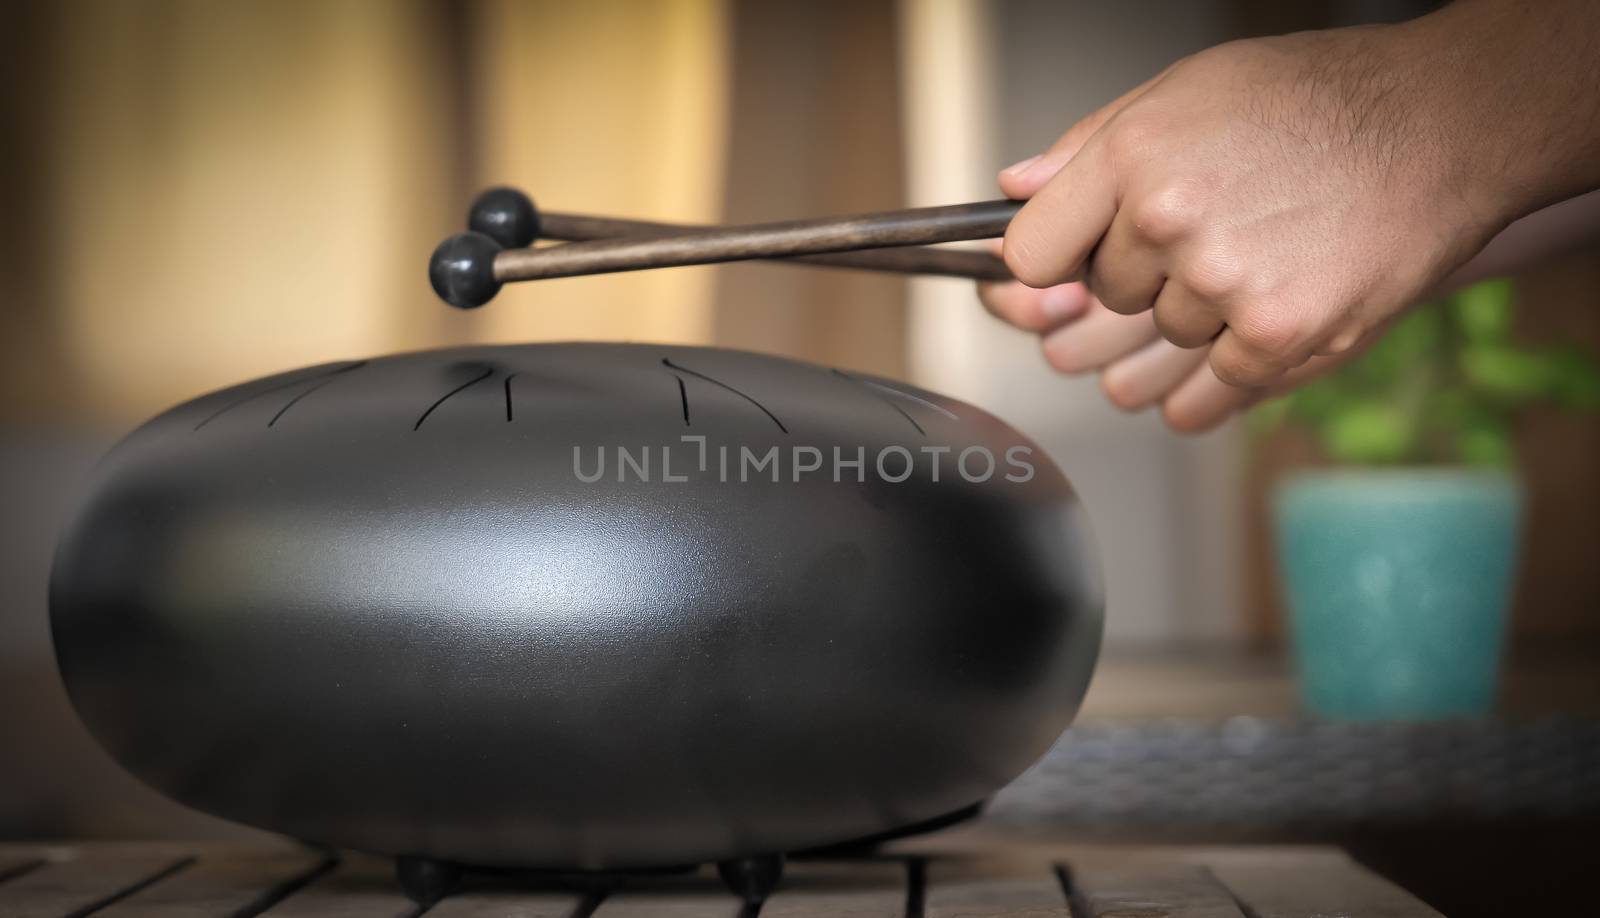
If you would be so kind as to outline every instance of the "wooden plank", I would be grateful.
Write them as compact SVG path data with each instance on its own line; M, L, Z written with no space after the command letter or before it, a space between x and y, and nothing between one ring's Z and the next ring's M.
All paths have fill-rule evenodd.
M927 918L1070 918L1071 914L1064 890L1052 864L1043 861L941 860L927 862L924 913Z
M907 862L892 860L864 861L801 861L789 863L777 892L764 904L760 912L761 918L816 918L823 915L832 918L901 918L906 912L908 885Z
M413 918L423 911L404 895L395 876L392 860L362 855L349 855L333 870L262 913L273 918Z
M1056 863L1085 861L1100 864L1162 862L1209 866L1218 860L1235 858L1253 862L1262 858L1280 859L1286 862L1321 857L1343 860L1347 855L1336 846L1313 844L1234 845L1074 841L1048 835L1033 834L1003 825L974 821L926 835L897 840L885 846L882 852L889 856L998 858L1046 860Z
M901 918L909 904L928 918L1290 918L1442 918L1437 911L1331 848L1279 846L1250 848L1075 845L1067 849L1026 846L985 848L1002 856L944 856L926 861L924 882L913 888L906 860L790 862L782 885L761 911L761 917ZM93 913L95 918L191 918L256 914L326 918L415 918L421 911L402 895L389 860L355 855L323 874L319 855L294 847L91 843L75 846L0 846L0 918L58 917ZM428 910L428 918L561 918L594 910L594 918L739 916L743 908L708 868L694 874L635 879L595 905L576 891L525 886L523 880L469 878L468 889ZM1047 861L1068 850L1067 871L1075 912Z
M1292 866L1242 863L1213 865L1212 869L1217 878L1251 911L1253 918L1322 918L1329 915L1348 915L1354 918L1440 918L1440 913L1393 884L1346 858L1342 863L1323 861Z
M1244 918L1232 895L1204 867L1156 863L1126 867L1087 863L1068 864L1066 874L1075 910L1083 913L1082 918L1236 918Z
M0 842L0 861L28 860L41 859L52 862L62 862L89 857L115 859L133 856L160 856L172 861L187 858L266 856L287 853L302 853L309 849L303 844L269 837L259 841L145 841L99 840L64 843L28 843Z
M515 880L485 882L469 876L467 889L443 900L426 912L427 918L565 918L576 913L586 898L578 893L546 889L524 888Z
M712 868L704 867L694 874L643 878L631 881L605 898L592 918L712 918L738 918L744 906L739 898L725 887Z
M134 849L121 852L91 852L52 861L22 874L0 886L0 918L60 918L64 916L86 914L175 876L192 863L190 859L174 857L168 852L142 853Z
M255 915L307 883L332 866L330 860L308 853L263 853L258 855L203 856L194 864L165 881L146 888L94 914L95 918L224 918L235 915Z
M42 856L28 856L19 854L11 856L0 856L0 884L16 878L32 870L43 866L49 862Z

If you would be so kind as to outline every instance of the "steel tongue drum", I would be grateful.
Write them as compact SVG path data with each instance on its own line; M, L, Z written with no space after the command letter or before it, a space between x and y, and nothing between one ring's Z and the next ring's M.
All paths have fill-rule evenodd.
M58 662L73 705L93 735L126 769L176 800L206 812L312 842L396 857L411 895L434 899L460 867L624 872L716 862L739 892L757 899L776 879L783 854L903 833L969 812L1037 759L1066 728L1083 697L1099 647L1103 608L1098 563L1080 504L1062 473L1033 442L977 407L889 380L740 351L652 345L544 344L439 350L318 366L244 383L179 405L138 428L99 464L57 548L49 600Z

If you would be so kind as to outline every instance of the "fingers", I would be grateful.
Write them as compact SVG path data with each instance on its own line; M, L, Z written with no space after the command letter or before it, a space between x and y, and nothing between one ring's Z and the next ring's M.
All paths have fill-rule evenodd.
M1022 161L1002 171L999 176L999 185L1008 198L1023 200L1030 198L1066 164L1105 123L1158 82L1172 69L1170 65L1154 77L1129 91L1073 125L1042 154Z
M1212 345L1209 359L1213 373L1220 380L1229 385L1245 388L1265 386L1278 379L1288 369L1304 363L1306 358L1289 358L1290 349L1288 341L1282 344L1268 343L1232 327L1223 329Z
M1269 396L1282 395L1357 358L1388 331L1399 317L1395 316L1382 323L1376 328L1368 332L1351 346L1336 354L1314 356L1299 366L1289 370L1267 387Z
M1166 341L1156 341L1113 363L1102 371L1101 386L1109 401L1125 411L1138 411L1163 401L1198 368L1206 366L1205 350L1180 348Z
M1012 219L1004 239L1003 258L1016 279L1031 287L1041 288L1078 279L1086 261L1111 224L1117 208L1115 177L1111 172L1103 145L1091 141L1055 174Z
M1077 123L1044 153L1003 172L999 183L1010 197L1028 200L1009 226L1001 255L1020 284L990 285L980 292L989 310L1014 325L1041 334L1046 360L1061 373L1102 370L1102 385L1110 401L1131 411L1159 403L1171 427L1187 431L1207 430L1261 398L1318 374L1360 348L1364 321L1349 306L1372 301L1371 290L1349 289L1311 276L1296 257L1307 245L1283 238L1279 207L1218 213L1218 196L1236 186L1215 179L1229 170L1169 168L1175 157L1215 134L1196 129L1187 142L1174 139L1191 112L1205 109L1206 93L1184 93L1187 77L1164 82L1165 73ZM1207 74L1205 67L1183 71L1199 80ZM1131 105L1149 93L1149 104Z
M1077 284L1041 291L1013 283L982 285L982 295L991 312L1020 327L1041 331L1045 359L1056 371L1068 374L1102 370L1101 385L1109 401L1123 410L1137 411L1160 403L1167 424L1179 432L1206 432L1268 394L1275 394L1349 359L1349 354L1334 358L1317 358L1283 376L1272 390L1231 386L1218 380L1209 363L1211 348L1183 348L1162 339L1150 314L1124 315L1110 311ZM1039 303L1053 290L1074 291L1082 296L1081 318L1051 319L1042 313Z
M1334 356L1315 356L1300 366L1286 372L1263 389L1267 397L1274 397L1288 393L1312 380L1337 368L1353 357L1355 353L1347 353Z
M1077 150L1075 145L1069 150L1057 152L1050 151L1027 158L1001 171L996 179L1003 194L1012 200L1025 200L1031 197L1070 160Z
M1062 373L1073 374L1099 369L1131 354L1158 339L1158 333L1147 315L1125 316L1112 312L1092 301L1084 316L1044 336L1042 346L1045 358L1051 367Z
M1227 384L1218 378L1211 365L1215 360L1214 356L1193 371L1163 402L1163 413L1168 425L1181 432L1201 432L1215 428L1234 414L1247 409L1263 399L1283 395L1339 367L1355 358L1386 331L1392 321L1369 333L1353 346L1334 356L1315 356L1278 376L1266 387L1241 387ZM1207 355L1207 351L1203 349L1179 352L1191 355Z
M1047 152L1003 170L998 181L1007 198L1030 201L1044 195L1049 199L1036 208L1031 202L1014 218L1006 235L1003 254L1013 274L1027 286L1042 287L1073 280L1115 214L1115 194L1104 153L1091 144L1104 125L1166 76L1174 64L1074 125ZM1064 226L1077 230L1075 235L1055 238L1051 235ZM1059 210L1062 201L1070 199L1077 206L1070 210ZM1062 182L1067 171L1075 174ZM1018 234L1019 222L1025 228Z
M979 300L992 315L1022 330L1037 333L1048 332L1083 315L1090 304L1090 294L1082 284L1060 285L1039 290L1014 282L978 284Z
M1168 424L1176 430L1184 432L1201 432L1212 429L1234 414L1247 409L1263 399L1283 395L1341 366L1357 357L1392 325L1392 319L1370 332L1354 345L1334 356L1313 356L1299 365L1272 377L1268 385L1260 387L1242 387L1223 382L1213 370L1218 359L1214 351L1226 340L1238 341L1227 329L1212 348L1206 366L1199 367L1163 402L1163 413ZM1205 350L1184 352L1206 354Z
M1167 279L1155 301L1153 311L1154 324L1166 340L1181 348L1198 348L1211 342L1223 329L1223 323L1214 305L1199 297L1181 280Z
M1231 386L1219 380L1208 365L1196 368L1163 402L1162 413L1167 424L1176 431L1187 433L1199 433L1213 429L1233 415L1260 400L1265 394L1262 390Z
M1165 259L1122 210L1114 219L1104 238L1093 251L1085 270L1085 281L1096 296L1107 308L1119 313L1132 314L1151 309L1167 280Z
M1030 199L1073 158L1113 112L1104 115L1107 109L1102 109L1072 127L1045 152L1021 161L1001 171L998 177L998 184L1007 197L1016 200Z

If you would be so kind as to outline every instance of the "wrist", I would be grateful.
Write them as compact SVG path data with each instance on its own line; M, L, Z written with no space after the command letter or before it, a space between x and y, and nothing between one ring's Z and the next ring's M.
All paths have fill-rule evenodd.
M1600 39L1600 9L1588 0L1546 0L1531 9L1507 0L1462 0L1435 13L1390 29L1386 38L1387 52L1415 89L1416 138L1421 146L1437 148L1431 159L1468 209L1493 232L1548 205L1600 186L1600 81L1592 64L1592 49Z

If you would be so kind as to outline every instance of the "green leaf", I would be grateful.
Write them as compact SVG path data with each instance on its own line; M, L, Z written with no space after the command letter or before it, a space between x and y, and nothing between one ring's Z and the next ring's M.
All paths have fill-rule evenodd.
M1314 431L1333 460L1361 464L1454 460L1479 465L1505 466L1514 460L1513 422L1528 405L1541 399L1574 409L1600 410L1600 361L1579 347L1527 348L1512 343L1517 291L1512 281L1503 279L1478 284L1440 302L1420 305L1406 313L1360 357L1281 400L1262 406L1251 420L1253 429L1264 431L1291 423Z
M1457 292L1450 300L1451 311L1464 337L1470 342L1481 344L1503 344L1510 338L1515 302L1515 286L1511 279L1503 278L1482 282Z
M1363 355L1347 367L1340 375L1358 382L1366 389L1390 387L1431 360L1443 341L1443 315L1439 304L1426 304L1415 308L1400 319Z
M1478 410L1470 393L1461 387L1449 387L1432 391L1424 404L1423 413L1425 423L1435 430L1451 430L1459 428Z
M1321 430L1324 446L1332 457L1340 461L1361 464L1390 464L1405 461L1409 456L1415 440L1415 432L1406 415L1395 407L1384 402L1351 406L1328 420Z
M1463 349L1460 356L1460 365L1464 376L1473 387L1482 392L1509 401L1522 401L1552 392L1557 376L1557 367L1546 355L1518 350L1508 346L1490 345L1473 345Z
M1343 410L1354 400L1342 390L1340 374L1335 374L1312 382L1292 393L1285 400L1289 406L1286 411L1288 420L1309 425L1319 425Z
M1503 422L1481 416L1462 426L1456 435L1455 443L1458 454L1465 464L1478 466L1507 467L1515 463L1514 440L1511 432Z

